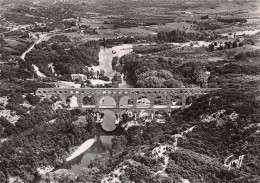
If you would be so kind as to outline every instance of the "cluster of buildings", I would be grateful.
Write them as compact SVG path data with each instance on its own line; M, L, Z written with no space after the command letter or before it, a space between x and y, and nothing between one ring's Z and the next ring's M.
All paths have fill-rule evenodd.
M82 18L80 17L76 18L78 19L73 18L65 19L63 20L64 24L64 32L73 32L84 33L93 34L97 34L97 29L98 31L99 27L93 27L89 25L81 24L79 23L82 23Z

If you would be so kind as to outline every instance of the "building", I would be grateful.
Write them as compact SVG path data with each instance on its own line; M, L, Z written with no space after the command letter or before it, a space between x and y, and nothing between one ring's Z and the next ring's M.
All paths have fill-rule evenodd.
M86 75L80 74L72 74L71 77L73 81L77 80L82 81L86 81L88 79Z

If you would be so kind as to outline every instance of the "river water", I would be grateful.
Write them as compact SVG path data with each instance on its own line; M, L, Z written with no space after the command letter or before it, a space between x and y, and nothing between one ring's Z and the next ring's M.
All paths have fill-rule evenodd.
M95 138L96 140L94 144L87 150L83 153L72 160L68 162L59 169L67 169L71 172L77 175L80 173L80 172L84 167L87 168L91 161L92 160L97 156L107 152L112 149L112 140L113 136L96 136Z

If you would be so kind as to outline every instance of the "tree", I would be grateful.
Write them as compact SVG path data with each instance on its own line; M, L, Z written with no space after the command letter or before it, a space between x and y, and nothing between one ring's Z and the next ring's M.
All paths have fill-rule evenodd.
M224 49L223 45L220 45L219 48L219 50L223 50Z
M95 74L94 71L90 70L92 71L88 71L87 76L90 80L91 79L93 78Z
M19 73L18 74L18 69L13 66L8 65L5 65L1 66L0 74L0 78L2 79L6 79L8 80L12 79L17 78Z
M235 48L237 47L237 41L233 41L232 47Z
M120 74L118 73L117 73L113 76L112 81L114 83L122 83L122 79Z
M230 40L228 43L228 49L230 49L232 44Z
M99 78L105 81L110 81L110 78L108 76L104 76L101 78Z
M181 81L173 79L170 79L166 81L165 84L167 88L180 88L184 87L183 83Z
M4 182L2 183L7 182L7 178L6 180L5 175L1 170L0 173L0 182Z
M214 51L214 44L210 43L212 44L209 44L209 51L212 52Z
M95 105L95 99L94 98L90 96L87 96L83 98L83 105Z
M241 60L245 61L247 58L246 54L244 52L240 52L239 54L235 56L235 59L240 60Z
M92 132L96 131L95 130L96 124L96 122L93 116L88 114L86 117L86 120L88 124L87 123L87 128Z
M13 94L13 96L11 96L11 97L8 101L8 103L20 104L24 103L25 100L22 95L18 94Z
M40 101L40 97L39 96L31 95L33 94L28 94L25 98L30 104L34 106L38 104Z
M231 44L233 44L229 41L228 43L227 41L223 44L225 44L224 49L230 49L231 48Z
M3 137L1 138L5 138L7 134L7 136L9 136L17 133L18 132L17 128L4 117L1 116L0 119L0 129L2 132L0 134L1 134L0 138Z
M105 76L105 71L104 70L100 70L99 74L99 78L101 78Z
M167 36L165 32L164 31L160 31L159 33L158 31L157 37L159 40L166 41L167 40Z
M115 67L118 63L119 59L116 55L116 57L113 57L112 64L112 68L115 69Z
M45 180L47 180L51 182L56 182L71 183L75 182L75 174L71 173L68 170L63 169L57 170L46 175Z
M209 76L206 71L206 68L205 67L199 68L198 67L193 71L194 73L194 74L196 82L197 83L202 87L205 87L207 83Z
M106 47L106 40L107 39L103 38L103 46Z

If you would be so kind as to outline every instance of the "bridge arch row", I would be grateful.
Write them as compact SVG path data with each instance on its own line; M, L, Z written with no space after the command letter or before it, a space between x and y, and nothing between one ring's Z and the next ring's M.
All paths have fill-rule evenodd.
M39 95L39 96L50 99L53 97L55 97L59 98L62 102L63 104L67 104L67 99L70 97L76 97L79 107L82 107L83 105L83 101L85 97L93 97L95 101L95 107L98 108L102 107L102 105L100 103L101 99L105 97L109 97L113 98L116 104L115 108L125 108L120 106L120 102L124 97L128 97L133 100L133 108L137 108L138 106L137 100L142 97L148 99L150 103L149 108L153 108L154 106L154 102L156 101L156 97L161 95L147 95L149 96L143 95L138 96L136 95L124 95L120 96L106 95L85 95L65 94L56 94L52 95L48 94L42 94L44 95ZM185 106L186 104L186 98L190 96L183 96L175 95L173 96L161 96L160 100L165 101L168 107L173 106L171 102L171 97L175 97L175 96L180 98L182 102L182 106Z
M133 108L137 108L137 101L139 97L146 97L150 102L149 108L153 108L156 97L160 95L160 98L166 102L167 108L171 108L172 104L171 99L174 97L179 97L181 100L181 104L182 108L185 108L187 98L192 97L198 98L199 96L207 93L213 90L219 90L215 88L198 88L200 89L194 88L155 88L135 89L105 88L98 89L94 88L88 89L74 89L68 88L70 89L54 88L40 88L36 91L36 95L45 97L50 99L53 96L58 96L65 105L67 98L74 95L77 99L79 107L82 107L84 97L89 96L93 97L95 100L95 109L100 107L99 103L102 98L107 96L111 97L115 100L116 104L115 108L120 108L119 104L121 99L124 97L130 97L133 101Z

